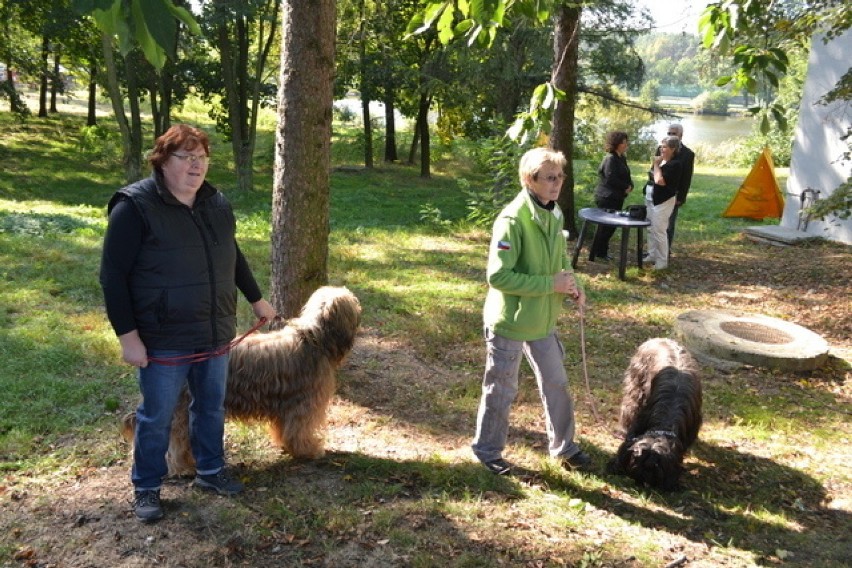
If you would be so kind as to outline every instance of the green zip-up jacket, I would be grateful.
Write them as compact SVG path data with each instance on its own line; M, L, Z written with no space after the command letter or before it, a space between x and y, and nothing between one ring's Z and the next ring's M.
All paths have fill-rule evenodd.
M500 213L494 224L487 268L487 280L489 287L484 307L484 324L500 336L519 341L532 341L546 337L554 331L565 294L554 292L554 275L562 270L570 270L566 249L566 240L562 233L563 215L557 204L551 212L537 205L528 191L524 189Z

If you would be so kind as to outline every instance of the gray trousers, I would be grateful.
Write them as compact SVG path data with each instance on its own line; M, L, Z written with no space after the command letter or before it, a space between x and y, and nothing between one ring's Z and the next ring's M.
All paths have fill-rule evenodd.
M549 455L554 456L570 457L580 450L573 440L575 428L573 400L567 390L567 377L564 366L564 350L555 332L543 339L526 342L511 340L494 334L492 330L485 328L487 359L482 388L482 395L477 418L476 432L472 445L473 452L480 461L487 462L500 458L505 447L508 431L510 410L518 391L518 378L522 352L527 359L535 375L544 409L549 447Z

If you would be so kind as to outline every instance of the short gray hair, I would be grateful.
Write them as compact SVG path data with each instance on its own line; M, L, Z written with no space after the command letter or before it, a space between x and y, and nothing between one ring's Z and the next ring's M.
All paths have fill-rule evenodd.
M522 186L525 186L525 180L528 178L534 178L541 168L544 163L553 163L563 170L567 163L567 160L562 152L543 147L528 150L522 157L519 166L519 179Z
M661 144L667 146L672 149L677 153L680 149L681 145L679 138L675 136L667 136L662 139Z

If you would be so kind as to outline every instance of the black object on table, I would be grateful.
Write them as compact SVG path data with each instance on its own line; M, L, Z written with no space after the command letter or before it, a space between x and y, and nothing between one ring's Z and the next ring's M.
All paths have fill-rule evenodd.
M573 252L572 267L576 269L578 259L586 234L586 230L589 223L618 227L622 228L619 267L619 278L624 281L627 259L629 228L637 228L637 261L639 268L643 268L643 253L642 248L643 236L642 229L651 225L650 221L629 218L626 212L607 210L596 208L584 208L579 211L579 216L584 220ZM594 250L591 250L589 260L594 261Z

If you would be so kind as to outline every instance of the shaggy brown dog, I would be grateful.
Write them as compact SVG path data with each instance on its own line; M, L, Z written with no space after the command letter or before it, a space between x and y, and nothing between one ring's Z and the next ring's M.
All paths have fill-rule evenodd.
M297 318L286 321L279 330L248 336L231 350L225 407L227 417L240 420L268 422L272 443L296 458L317 458L324 454L324 432L327 410L336 387L335 372L352 348L360 322L361 307L357 298L346 288L322 287L313 293ZM189 442L189 391L185 388L173 418L167 459L170 475L193 475L196 469ZM125 438L132 442L136 420L135 411L124 416L122 432Z
M656 338L644 342L634 354L625 373L623 385L624 393L621 408L620 423L624 433L624 440L608 467L611 472L628 475L639 483L666 490L676 489L682 469L682 461L687 450L696 439L702 422L702 390L696 362L680 344L670 339Z

